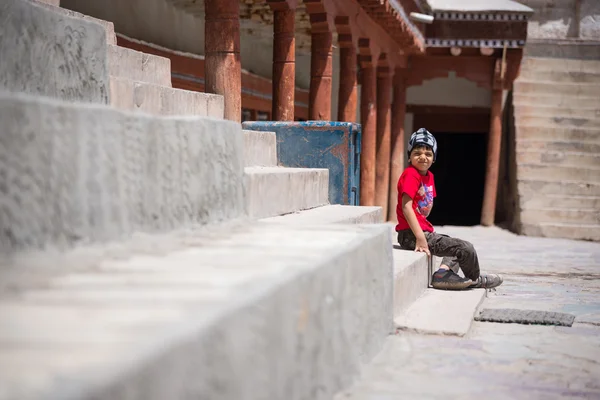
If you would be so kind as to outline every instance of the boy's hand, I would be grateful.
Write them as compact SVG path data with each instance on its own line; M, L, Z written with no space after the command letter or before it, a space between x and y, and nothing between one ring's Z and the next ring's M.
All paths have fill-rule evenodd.
M429 257L431 256L429 248L425 237L417 239L415 249L416 252L425 252Z

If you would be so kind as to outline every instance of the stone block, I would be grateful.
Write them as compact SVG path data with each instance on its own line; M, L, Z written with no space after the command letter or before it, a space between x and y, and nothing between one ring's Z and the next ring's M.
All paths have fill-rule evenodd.
M167 87L171 87L171 63L169 58L162 57L137 51L123 47L112 45L108 45L108 58L109 74L116 77L139 81Z
M111 76L110 81L110 92L111 105L122 110L135 110L157 115L182 115L205 116L217 119L223 119L223 97L218 95L172 88L139 81Z
M570 196L600 196L600 182L589 182L573 180L571 181L566 181L542 179L519 179L517 184L518 186L518 192L521 197L535 196L536 194L541 195L558 195L565 196L565 192ZM572 177L577 179L577 176Z
M551 164L555 165L570 166L576 167L582 165L600 168L600 154L589 152L580 152L544 151L541 149L527 151L517 149L516 156L517 163L528 163L548 165Z
M520 214L520 223L525 224L554 223L566 223L587 225L589 224L600 225L600 210L596 209L582 209L580 205L578 208L571 209L563 208L543 208L521 209Z
M276 136L275 132L252 131L248 130L243 130L244 134L245 150L245 165L249 167L252 166L277 166L277 151Z
M552 126L568 128L590 128L600 130L600 118L590 118L557 114L553 115L519 115L521 114L515 116L515 123L527 125L552 127ZM600 114L600 105L598 111Z
M163 118L121 112L106 106L74 104L7 93L0 95L0 118L2 122L0 140L0 164L4 173L0 175L0 252L54 245L69 246L79 242L115 240L138 232L164 231L192 224L207 224L244 216L245 202L243 191L243 140L240 125L232 122L193 117Z
M92 21L75 18L53 10L59 8L40 3L20 0L5 0L0 5L0 52L2 59L0 66L0 89L58 98L63 100L106 104L108 100L108 73L106 55L106 35L103 27Z
M550 181L573 181L594 182L598 183L600 180L600 168L596 168L588 166L562 166L550 165L528 164L521 163L517 167L517 179L528 179Z
M594 144L600 144L600 130L584 129L572 129L561 127L533 126L529 126L517 124L516 129L517 140L545 141L549 142L561 142L582 143L582 146L574 145L574 147L582 149L585 143Z
M313 169L270 167L245 167L245 185L248 204L248 213L250 217L261 218L280 215L313 208L328 204L328 182L329 171L325 169Z
M31 1L46 7L53 12L83 20L89 21L100 24L104 28L106 35L106 41L108 45L117 45L116 36L113 23L108 21L92 17L88 15L77 12L66 8L60 7L60 0L26 0Z
M137 252L131 249L124 257L114 258L108 247L88 260L85 248L59 258L45 257L45 263L61 262L63 273L47 280L41 287L27 289L26 273L14 285L20 288L19 298L0 300L0 339L6 346L0 354L0 397L4 400L94 398L99 400L124 398L154 400L189 398L220 400L256 399L321 400L329 399L358 376L362 366L371 361L392 331L393 270L389 231L385 225L342 225L298 226L255 222L228 226L229 231L219 229L148 237L146 247L157 249L168 243L173 247L165 252ZM127 240L119 245L127 248Z
M529 236L572 239L577 240L600 241L600 225L561 223L540 223L536 224L523 224L519 226L519 233Z
M552 95L557 97L574 96L581 96L593 98L597 98L600 97L600 84L583 84L585 85L570 83L542 82L518 80L514 84L514 91L521 94L525 94L529 93L537 95Z

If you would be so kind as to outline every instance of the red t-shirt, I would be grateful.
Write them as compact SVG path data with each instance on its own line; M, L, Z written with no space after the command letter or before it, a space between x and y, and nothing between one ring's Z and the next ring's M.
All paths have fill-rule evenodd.
M396 227L396 231L411 229L402 211L402 196L404 192L413 199L413 209L420 225L423 231L430 232L434 231L432 224L426 219L432 208L433 204L433 200L436 194L433 174L429 170L425 176L421 175L418 170L411 165L405 169L400 177L397 185L398 193L398 203L396 211L397 215L398 223Z

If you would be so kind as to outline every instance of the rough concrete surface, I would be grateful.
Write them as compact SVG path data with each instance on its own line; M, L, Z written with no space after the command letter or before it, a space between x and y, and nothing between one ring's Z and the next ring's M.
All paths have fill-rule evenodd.
M245 167L245 185L249 216L257 218L271 217L322 206L328 204L329 171L327 169L305 168L259 167Z
M411 331L421 333L461 336L466 335L471 327L477 309L485 297L486 291L482 289L477 289L461 291L448 291L432 289L428 289L407 308L393 319L397 329L403 331Z
M114 240L138 231L158 231L174 229L188 224L217 222L246 215L243 189L243 141L240 125L233 122L191 117L163 118L121 112L105 106L74 104L24 95L0 94L0 166L5 173L0 176L0 246L2 252L31 247L42 247L48 245L70 245L81 241Z
M140 111L157 115L183 115L206 116L217 119L223 119L224 111L224 101L223 96L162 86L146 82L142 82L120 77L110 76L110 103L117 108L124 110Z
M108 63L110 75L168 87L172 87L171 78L171 59L141 52L127 48L113 45L108 45Z
M244 134L245 166L277 166L277 155L276 132L271 132L259 131L243 130Z
M404 332L389 339L384 349L370 365L364 369L360 380L350 388L338 394L335 399L391 400L404 399L543 399L573 398L600 399L600 363L600 243L518 236L498 228L468 227L440 227L439 232L463 238L473 243L478 252L482 271L504 274L504 284L487 295L482 308L516 308L573 313L577 316L573 327L560 327L474 322L470 331L465 337L422 335Z
M398 316L419 298L427 288L429 279L428 274L428 266L427 257L424 253L420 253L400 249L396 244L393 251L394 261L394 316ZM395 232L393 232L393 242L396 242Z
M345 225L295 226L254 222L153 235L93 249L83 247L61 254L24 255L9 268L0 268L0 399L132 399L157 400L190 398L220 400L259 399L330 399L335 392L348 385L363 364L371 360L392 330L392 261L389 231L385 225Z
M106 36L103 27L94 22L68 16L51 10L51 6L23 0L3 0L0 4L0 51L2 61L0 65L0 88L15 92L21 92L58 98L63 100L102 103L108 103L108 74L106 52Z
M327 205L311 209L263 219L263 221L268 222L295 224L351 223L355 224L370 223L383 223L382 211L381 207L356 206L338 205Z

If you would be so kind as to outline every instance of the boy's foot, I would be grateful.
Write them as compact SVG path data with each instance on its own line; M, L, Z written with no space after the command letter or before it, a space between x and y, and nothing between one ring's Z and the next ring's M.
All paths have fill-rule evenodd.
M502 276L495 274L488 274L484 275L480 275L478 279L469 287L472 288L480 288L489 289L494 288L500 286L503 282Z
M467 288L473 283L470 279L461 277L457 274L451 270L440 269L433 274L432 279L432 286L437 289L448 290L462 290Z

